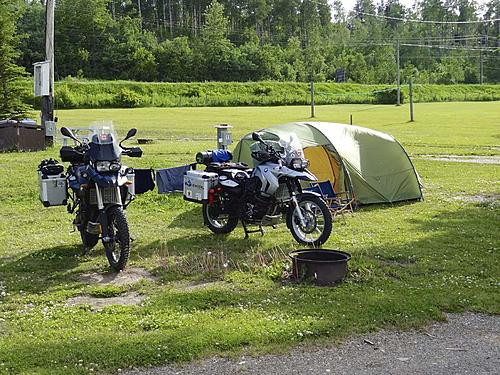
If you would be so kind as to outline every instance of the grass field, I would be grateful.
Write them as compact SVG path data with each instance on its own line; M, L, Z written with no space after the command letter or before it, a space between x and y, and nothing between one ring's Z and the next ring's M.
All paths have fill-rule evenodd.
M354 105L318 106L317 121L348 122L351 113L354 123L393 134L407 149L422 179L426 199L422 202L367 206L347 218L347 223L335 222L333 234L325 247L345 250L353 255L347 280L333 289L282 282L281 275L289 263L283 253L298 247L284 226L244 241L241 227L227 237L214 237L203 225L199 206L185 202L180 195L161 195L151 192L137 198L127 211L135 242L129 266L146 268L157 278L125 286L102 286L83 281L81 275L91 272L104 273L108 268L101 244L85 257L80 257L79 233L71 233L71 216L62 208L43 209L37 198L36 167L41 159L59 156L56 148L42 152L0 154L0 373L81 374L114 371L120 368L184 361L211 354L254 353L284 349L299 342L318 343L384 327L417 328L430 321L444 319L443 311L469 310L500 314L499 165L425 160L422 155L500 156L500 102L480 103L441 103L416 105L416 122L408 123L408 107ZM135 167L168 167L192 162L197 151L213 148L215 141L213 125L223 122L233 124L235 139L253 130L280 123L308 120L308 107L247 107L243 108L199 108L107 110L72 110L58 111L60 125L83 126L94 120L113 120L120 134L133 126L139 129L137 137L156 139L156 143L144 146L144 158L123 161ZM83 295L111 297L134 292L148 297L138 306L112 306L99 310L86 306L66 307L68 298Z

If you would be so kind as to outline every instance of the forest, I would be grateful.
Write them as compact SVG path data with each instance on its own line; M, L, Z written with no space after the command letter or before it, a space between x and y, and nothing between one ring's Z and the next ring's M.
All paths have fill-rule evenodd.
M68 78L176 82L231 81L241 82L269 80L284 81L321 81L375 84L393 84L396 79L396 52L399 44L402 82L412 78L415 83L480 83L482 77L484 82L498 83L500 79L499 51L500 43L500 1L492 0L481 6L474 0L417 0L412 8L405 7L397 0L382 0L376 3L371 0L357 0L353 11L345 11L341 1L315 0L57 0L55 12L55 72L57 80ZM17 33L20 37L18 63L31 73L33 63L44 60L45 0L16 0Z

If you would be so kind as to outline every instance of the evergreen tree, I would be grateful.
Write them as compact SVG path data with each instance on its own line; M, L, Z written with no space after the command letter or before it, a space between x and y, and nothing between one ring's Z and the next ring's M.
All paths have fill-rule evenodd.
M20 38L16 34L16 20L19 15L16 7L19 5L17 1L7 0L0 0L0 119L10 118L13 119L19 119L25 116L26 112L30 109L23 101L24 91L21 84L21 79L27 75L25 69L15 64L16 60L20 55L16 48Z

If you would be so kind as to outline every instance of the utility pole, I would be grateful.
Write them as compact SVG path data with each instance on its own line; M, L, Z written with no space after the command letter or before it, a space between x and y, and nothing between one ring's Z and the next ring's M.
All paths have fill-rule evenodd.
M480 83L482 86L483 82L483 61L484 63L483 54L483 50L481 47L480 52Z
M46 121L54 121L54 0L47 0L46 5L46 32L45 36L46 42L45 44L46 48L46 60L49 61L49 96L42 96L42 126L46 129ZM46 143L50 144L54 141L52 136L50 137L46 137Z
M396 60L397 64L397 101L396 105L399 106L400 106L401 102L400 101L401 90L400 83L400 44L398 39L397 44Z

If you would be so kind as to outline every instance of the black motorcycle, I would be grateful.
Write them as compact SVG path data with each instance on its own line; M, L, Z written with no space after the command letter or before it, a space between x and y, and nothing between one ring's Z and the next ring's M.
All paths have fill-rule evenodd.
M123 147L122 142L132 137L137 133L135 128L129 130L125 138L118 143L116 134L110 126L102 126L93 130L89 140L83 142L76 137L70 129L64 127L60 130L63 135L72 139L76 142L76 146L63 146L60 151L62 161L71 163L67 170L68 192L70 202L67 207L69 214L77 213L73 223L80 233L85 253L94 247L101 238L110 265L113 270L119 271L124 269L128 260L131 241L127 219L124 210L134 198L133 183L133 169L121 164L121 155L126 155L132 157L142 157L142 150L138 147Z

